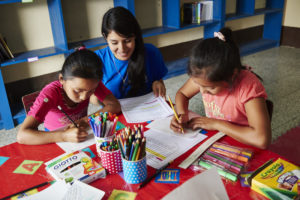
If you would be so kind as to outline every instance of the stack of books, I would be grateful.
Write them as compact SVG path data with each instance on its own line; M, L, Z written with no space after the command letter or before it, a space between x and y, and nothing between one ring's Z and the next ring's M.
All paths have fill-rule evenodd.
M0 62L14 58L14 57L12 53L7 45L6 41L4 39L0 33Z
M182 24L198 24L202 21L211 20L213 19L213 1L197 1L199 2L185 3L184 3L181 9L181 20Z
M217 167L218 171L219 174L224 177L233 181L236 181L238 177L252 156L252 151L242 148L221 143L216 142L201 156L198 164L203 167L207 169L211 168L213 166Z

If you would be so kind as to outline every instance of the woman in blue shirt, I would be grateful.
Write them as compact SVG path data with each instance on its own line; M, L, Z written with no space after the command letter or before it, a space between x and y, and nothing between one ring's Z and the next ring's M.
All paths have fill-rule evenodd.
M161 96L165 97L166 89L162 79L167 73L167 69L165 65L161 54L157 48L151 44L144 44L141 29L135 17L131 13L130 11L122 7L113 7L104 14L102 24L102 33L108 44L106 48L95 51L95 52L101 59L104 65L103 70L103 83L118 99L143 95L153 91L156 96Z

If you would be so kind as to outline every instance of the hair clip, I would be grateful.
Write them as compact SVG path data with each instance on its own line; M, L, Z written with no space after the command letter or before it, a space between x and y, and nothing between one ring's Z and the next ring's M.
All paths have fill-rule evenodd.
M216 37L225 42L226 41L224 35L220 32L214 32L214 37Z
M87 48L83 45L80 46L75 48L75 51L85 50Z

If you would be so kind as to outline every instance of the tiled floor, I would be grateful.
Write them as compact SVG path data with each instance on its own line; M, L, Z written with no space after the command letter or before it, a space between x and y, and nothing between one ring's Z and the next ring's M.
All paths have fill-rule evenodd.
M300 49L281 46L283 47L273 48L268 50L242 57L242 62L253 67L253 70L261 76L264 80L264 84L269 97L274 103L274 108L272 122L272 136L273 141L279 136L300 124L300 64ZM183 84L187 80L188 76L186 74L174 77L165 80L168 95L169 95L174 99L176 92ZM0 146L2 146L16 141L16 133L19 126L10 130L0 130ZM190 109L201 114L204 114L201 97L202 96L198 95L192 99L190 103ZM94 109L92 106L89 110L92 112Z

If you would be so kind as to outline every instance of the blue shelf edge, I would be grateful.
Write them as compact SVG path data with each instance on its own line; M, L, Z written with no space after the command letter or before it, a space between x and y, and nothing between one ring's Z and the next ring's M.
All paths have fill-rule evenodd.
M279 46L279 42L274 40L267 39L261 38L263 39L256 40L240 46L240 52L241 56L243 56L258 52L259 51L265 50L271 48L278 46Z
M12 65L24 62L28 62L28 59L33 59L37 58L38 59L42 58L56 55L60 54L67 53L67 51L59 48L53 47L48 47L46 48L38 49L26 52L18 53L14 54L15 58L8 60L0 64L1 67Z
M23 1L21 0L1 0L0 3L0 4L4 4L15 3L20 3Z
M280 8L271 8L273 9L267 8L263 8L261 9L257 9L253 12L255 13L241 13L235 14L237 13L231 14L227 14L225 18L225 21L229 21L233 20L240 19L248 17L250 17L258 15L268 14L272 13L281 12L284 10Z

